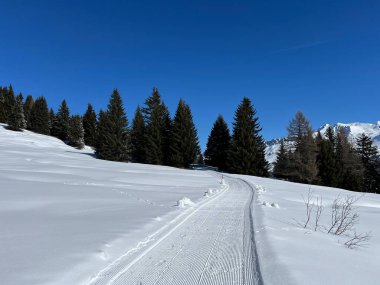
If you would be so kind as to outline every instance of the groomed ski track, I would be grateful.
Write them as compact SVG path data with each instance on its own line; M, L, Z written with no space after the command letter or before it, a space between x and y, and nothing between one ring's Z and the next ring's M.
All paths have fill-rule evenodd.
M254 238L252 214L254 190L248 183L240 179L229 177L225 177L226 184L223 191L205 200L193 208L187 210L164 228L148 238L141 247L126 253L116 261L100 272L87 285L176 285L203 284L228 285L263 284L260 272Z

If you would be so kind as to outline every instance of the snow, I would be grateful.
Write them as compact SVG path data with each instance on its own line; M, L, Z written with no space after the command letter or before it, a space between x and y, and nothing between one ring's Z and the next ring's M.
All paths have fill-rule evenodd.
M66 145L58 139L26 131L22 132L12 132L0 126L0 237L1 241L0 254L0 268L1 284L9 285L28 284L85 284L101 270L119 258L124 252L141 250L151 242L152 234L189 208L175 207L177 201L185 196L196 204L208 198L203 195L209 189L221 189L220 179L209 172L182 170L168 167L104 161L94 158L92 149L77 150Z
M254 249L252 241L253 228L249 218L253 193L252 189L242 180L228 177L224 187L209 199L203 200L192 208L188 208L181 216L170 223L167 229L154 235L154 242L139 254L126 256L104 270L94 278L90 285L98 285L109 284L116 285L155 284L159 285L178 284L231 285L229 284L244 285L260 284L260 273L255 270L257 262L257 255Z
M193 201L190 201L192 200L186 197L183 197L183 198L177 201L177 207L183 208L187 206L193 206L195 205Z
M224 174L223 180L218 174L208 171L182 170L168 167L104 161L93 158L93 149L76 150L54 138L27 132L13 132L0 127L0 261L1 284L86 284L194 284L198 281L202 284L254 284L262 277L265 284L378 284L380 257L380 195L356 193L334 188L300 184L258 177ZM329 235L325 229L330 223L330 208L334 199L339 196L344 197L350 194L360 198L356 204L360 220L356 227L358 233L371 232L371 238L367 246L350 249L343 244L349 237ZM310 188L313 194L313 202L322 197L324 209L318 230L309 225L306 229L302 227L306 217L303 197L308 194ZM261 270L256 269L258 255Z
M349 140L353 143L355 143L357 137L364 133L370 137L373 141L375 146L377 146L379 150L380 148L380 122L379 120L376 124L364 123L352 123L348 124L344 123L338 123L334 125L331 125L327 124L320 128L319 131L320 131L322 135L326 132L328 127L331 127L333 129L334 133L337 133L338 128L343 128L348 136Z
M379 284L380 244L380 195L372 194L362 194L334 188L294 183L272 179L235 175L251 183L256 190L257 196L253 213L257 246L261 270L265 284ZM357 233L370 232L371 238L367 246L354 249L349 249L343 244L349 237L329 235L322 226L328 226L330 221L330 208L333 201L339 195L343 198L350 194L360 198L356 204L360 218L356 227ZM316 233L311 225L306 230L299 224L304 222L306 217L303 196L307 196L309 189L313 192L315 203L317 197L322 197L324 208L321 221L321 226Z

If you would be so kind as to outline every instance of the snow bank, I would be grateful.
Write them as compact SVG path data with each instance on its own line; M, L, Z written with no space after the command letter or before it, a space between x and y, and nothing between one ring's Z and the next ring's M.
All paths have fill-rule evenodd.
M339 195L345 198L348 194L359 198L361 194L340 189L292 183L278 180L246 176L238 176L249 182L256 190L256 203L253 214L254 218L256 239L260 258L260 264L265 284L379 284L380 244L380 195L366 194L356 204L360 220L356 227L357 233L371 232L371 238L367 246L349 250L344 244L349 237L328 234L324 227L328 226L330 222L331 207L334 199ZM322 197L324 209L318 230L314 231L313 226L309 225L305 230L301 225L306 221L306 211L303 199L307 195L310 187L314 197L313 203L316 203L316 198ZM315 208L312 215L312 222L314 224Z
M141 248L149 241L151 235L185 210L173 206L173 202L185 197L191 201L198 202L209 188L217 189L221 188L220 179L207 172L183 170L168 167L104 161L95 159L91 147L79 151L64 144L58 139L29 132L13 132L5 129L0 124L0 237L1 241L0 254L0 268L1 284L19 285L24 284L86 284L89 278L114 261L123 253Z
M185 208L187 206L193 206L196 204L190 199L186 197L183 197L183 198L177 201L177 207L181 208Z

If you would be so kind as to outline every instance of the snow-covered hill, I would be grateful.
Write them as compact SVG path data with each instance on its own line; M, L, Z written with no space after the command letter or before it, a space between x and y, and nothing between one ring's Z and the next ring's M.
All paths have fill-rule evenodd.
M254 278L240 278L242 270L252 275L246 268L254 268L251 260L250 267L242 266L241 260L248 260L249 249L255 248L259 256L261 274L266 284L378 284L378 266L380 262L380 195L366 194L357 203L360 220L357 226L358 233L370 231L372 237L367 246L349 250L344 244L348 237L327 234L325 228L330 223L332 201L338 196L361 195L344 190L311 185L315 197L322 198L324 208L319 229L315 232L311 224L305 229L299 224L305 221L305 208L302 196L306 196L311 186L283 181L247 176L225 175L225 183L221 184L219 176L212 172L182 170L168 167L104 161L94 158L91 149L79 151L64 144L57 139L28 132L11 132L0 126L0 283L6 285L33 284L174 284L194 284L201 280L200 284L249 284ZM148 278L152 272L158 277L147 282L140 283L139 272ZM183 275L192 276L194 282L184 282ZM201 272L201 279L194 279L193 272ZM137 257L128 263L129 253ZM128 279L131 274L137 279Z
M374 144L380 151L380 120L376 124L366 123L349 123L347 124L343 123L339 123L332 125L326 124L318 129L315 135L316 135L319 130L323 136L329 127L331 127L336 134L338 128L343 128L347 134L349 139L353 143L355 143L357 137L364 133L370 137L371 137L374 142ZM271 165L276 160L277 152L278 152L281 140L279 137L278 139L274 139L266 142L267 145L266 150L266 158Z
M379 284L380 244L380 195L357 193L335 188L302 184L257 177L237 175L255 186L257 197L253 215L256 235L256 240L260 263L260 268L263 275L264 284L297 284L304 285L369 284L374 285ZM345 199L348 195L359 199L355 204L356 210L359 216L359 223L355 226L357 233L370 232L371 238L365 246L354 249L349 249L343 244L350 238L345 235L338 236L327 233L327 229L331 224L331 212L333 201L338 197ZM306 228L302 228L307 219L304 199L308 196L309 188L313 197L311 203L322 202L323 208L317 231L314 230L316 213L316 206L312 210L310 222Z
M12 132L0 126L0 284L5 285L38 284L81 284L125 252L136 247L144 247L144 242L153 233L187 208L176 207L184 196L196 202L204 197L206 191L213 193L222 186L217 178L205 172L182 170L168 167L104 161L93 158L91 149L78 151L55 138L26 131L22 132Z

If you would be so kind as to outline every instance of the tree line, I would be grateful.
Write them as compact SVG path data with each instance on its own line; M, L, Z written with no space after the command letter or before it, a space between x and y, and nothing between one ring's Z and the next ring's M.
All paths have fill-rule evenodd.
M377 148L373 145L373 141L365 134L360 135L355 142L350 142L346 133L343 128L339 128L336 133L330 126L323 136L319 131L315 137L313 134L312 128L309 121L302 112L298 112L295 117L290 122L288 128L288 137L281 141L280 146L274 166L273 173L274 177L295 182L314 184L342 188L355 191L366 192L380 193L380 162Z
M173 119L157 88L153 88L152 94L146 99L143 106L137 106L132 122L129 123L120 94L116 88L112 93L107 108L96 113L92 105L88 104L87 109L83 116L71 115L67 102L63 100L57 111L49 109L45 97L34 98L29 94L24 101L22 94L15 95L12 86L0 88L0 123L6 123L8 128L15 131L26 129L39 133L56 137L73 147L82 148L86 145L93 147L98 158L106 160L164 165L187 168L194 163L205 163L226 172L266 177L272 175L276 178L297 182L322 185L360 191L380 193L380 164L377 150L370 138L364 134L359 137L356 142L350 142L344 130L340 128L336 133L329 127L323 137L320 132L315 136L309 121L301 111L289 122L288 137L281 142L272 174L265 158L266 145L261 133L262 129L255 109L250 99L245 97L236 108L233 121L233 129L231 133L223 117L219 115L212 127L203 157L199 144L197 132L189 105L180 99Z
M107 108L96 113L92 105L88 104L87 109L83 116L77 115L71 115L67 102L63 100L57 111L48 108L47 100L42 96L35 99L29 94L24 101L22 94L15 95L12 86L0 88L0 123L7 123L9 130L20 131L26 129L38 133L57 137L66 143L79 149L87 145L93 147L98 158L111 161L130 162L164 165L187 168L194 163L205 163L217 167L221 170L236 173L263 176L269 176L268 164L265 158L265 143L263 138L260 134L261 129L255 109L249 98L244 98L236 109L233 125L233 131L231 135L227 124L221 115L216 120L209 136L204 160L199 144L197 132L189 105L184 100L180 99L173 119L168 109L161 97L157 88L153 88L152 94L145 100L144 106L138 106L130 126L121 97L117 89L112 92Z

